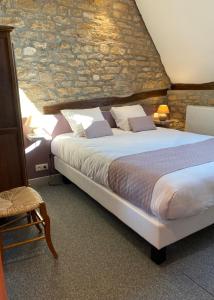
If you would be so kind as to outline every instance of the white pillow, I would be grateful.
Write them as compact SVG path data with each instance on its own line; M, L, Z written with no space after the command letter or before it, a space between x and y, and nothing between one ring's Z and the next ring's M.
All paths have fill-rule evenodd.
M86 129L95 121L100 121L105 120L101 111L99 107L95 108L89 109L69 109L61 110L61 112L68 122L72 130L75 134L77 136L85 136L84 131Z
M126 131L130 131L131 130L128 119L131 118L147 116L141 105L130 105L132 106L113 107L110 110L113 117L114 118L117 125L117 127L118 127Z

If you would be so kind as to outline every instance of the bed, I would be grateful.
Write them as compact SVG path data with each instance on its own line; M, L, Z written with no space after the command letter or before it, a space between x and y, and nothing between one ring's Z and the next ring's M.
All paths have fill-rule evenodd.
M55 168L64 176L74 183L141 236L151 244L151 259L158 264L162 263L166 258L166 246L171 244L193 233L213 224L214 204L214 161L209 161L170 173L163 176L156 182L151 199L151 211L149 212L131 202L112 190L108 183L108 172L111 164L119 158L142 153L150 152L167 148L177 147L197 143L205 143L213 139L212 137L187 133L169 129L160 128L152 132L141 132L137 133L127 132L118 129L114 129L114 136L88 140L85 138L74 137L72 133L64 133L56 136L52 142L52 152L54 156L54 160Z

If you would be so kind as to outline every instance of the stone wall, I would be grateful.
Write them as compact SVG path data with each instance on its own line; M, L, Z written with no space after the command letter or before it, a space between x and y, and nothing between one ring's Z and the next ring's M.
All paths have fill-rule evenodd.
M15 48L19 85L30 100L39 108L45 105L59 102L111 96L123 96L141 92L145 90L167 88L170 83L156 50L133 0L77 0L73 1L67 0L44 1L40 0L18 0L14 1L5 1L7 8L1 10L0 24L16 26L12 36Z
M188 90L190 91L184 90L170 90L172 91L168 91L168 102L170 109L171 114L171 118L179 120L174 124L176 124L175 128L176 127L180 129L184 128L186 115L186 109L187 105L195 105L210 106L214 106L214 90Z

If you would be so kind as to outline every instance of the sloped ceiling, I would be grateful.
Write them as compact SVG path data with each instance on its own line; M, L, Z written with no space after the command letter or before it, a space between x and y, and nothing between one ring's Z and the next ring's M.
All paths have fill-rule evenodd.
M159 52L167 73L173 83L205 83L214 81L214 0L136 0L138 7L150 34Z

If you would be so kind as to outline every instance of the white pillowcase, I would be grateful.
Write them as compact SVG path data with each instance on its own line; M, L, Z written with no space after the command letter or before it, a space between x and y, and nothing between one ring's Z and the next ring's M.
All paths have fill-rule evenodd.
M131 130L128 119L131 118L147 116L141 105L130 105L132 106L113 107L110 110L113 117L114 118L117 125L117 127L118 127L126 131L130 131Z
M89 109L69 109L61 110L61 112L68 122L72 130L76 136L85 136L84 130L88 128L94 121L100 121L105 120L101 111L99 107L95 108Z

